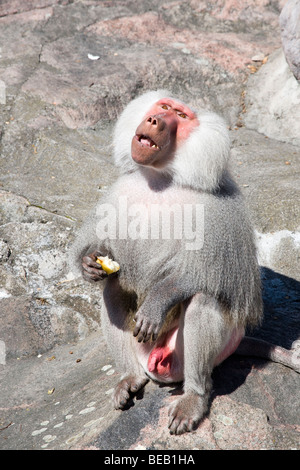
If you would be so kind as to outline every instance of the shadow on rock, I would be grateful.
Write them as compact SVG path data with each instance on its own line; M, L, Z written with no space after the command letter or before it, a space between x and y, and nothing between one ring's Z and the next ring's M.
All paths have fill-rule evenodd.
M300 338L300 282L294 279L276 272L268 268L262 267L263 300L264 302L264 318L261 326L247 332L247 336L255 337L287 349L291 349L293 342ZM264 367L269 361L262 358L251 356L241 356L233 355L216 368L213 373L214 392L213 397L220 395L230 394L242 385L253 368L260 369Z

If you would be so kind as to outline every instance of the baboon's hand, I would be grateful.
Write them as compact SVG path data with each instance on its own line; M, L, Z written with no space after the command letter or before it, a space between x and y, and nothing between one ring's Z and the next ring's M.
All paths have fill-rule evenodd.
M148 317L148 315L144 315L141 311L138 311L133 319L137 322L136 323L133 333L134 336L137 337L138 342L145 342L149 341L151 337L154 342L157 339L159 331L161 327L161 321L154 320Z
M95 251L91 253L86 255L82 258L82 272L84 279L90 282L97 282L97 281L105 279L108 275L107 274L102 268L100 264L96 262L97 257L101 256L101 252Z

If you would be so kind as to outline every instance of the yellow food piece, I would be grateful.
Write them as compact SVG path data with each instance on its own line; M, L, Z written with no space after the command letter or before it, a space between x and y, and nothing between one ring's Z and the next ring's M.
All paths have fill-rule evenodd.
M103 257L97 257L96 262L101 265L102 269L108 274L110 274L118 271L120 268L119 264L115 261L114 261L107 256Z

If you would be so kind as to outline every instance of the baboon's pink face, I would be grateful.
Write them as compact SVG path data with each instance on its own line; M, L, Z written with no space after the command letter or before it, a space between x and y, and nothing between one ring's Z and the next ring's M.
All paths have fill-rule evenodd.
M132 157L135 162L147 166L162 167L168 160L172 158L177 147L188 138L190 134L199 124L196 114L188 107L182 103L169 98L163 98L153 105L146 114L143 120L136 130L135 135L132 140Z

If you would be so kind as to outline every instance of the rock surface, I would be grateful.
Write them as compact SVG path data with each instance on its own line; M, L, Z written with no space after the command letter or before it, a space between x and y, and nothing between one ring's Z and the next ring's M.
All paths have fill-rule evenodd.
M286 141L298 146L300 145L300 90L299 83L292 73L282 50L278 49L269 58L268 62L253 76L248 80L247 92L245 96L245 103L247 111L245 115L244 122L247 128L254 129L273 139L277 139L281 141Z
M300 80L300 0L289 0L285 5L280 15L280 23L283 48L285 55L287 61L293 73L297 80Z
M211 412L195 432L182 436L170 436L167 429L167 405L179 392L171 387L146 386L145 397L124 413L113 411L110 402L111 392L120 375L110 357L102 336L100 322L101 296L95 287L71 276L66 267L66 256L78 226L101 195L118 176L111 160L111 137L115 119L130 99L150 88L167 88L195 107L214 109L227 119L232 139L232 171L246 197L255 224L264 288L265 318L262 327L251 334L290 348L300 335L299 309L300 287L300 197L299 84L289 67L281 48L279 16L285 1L254 1L216 0L212 2L152 0L132 2L81 0L13 0L0 3L0 123L1 127L0 186L0 449L7 449L283 449L299 448L299 394L300 376L290 369L258 359L233 356L215 370Z

